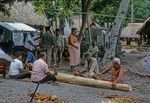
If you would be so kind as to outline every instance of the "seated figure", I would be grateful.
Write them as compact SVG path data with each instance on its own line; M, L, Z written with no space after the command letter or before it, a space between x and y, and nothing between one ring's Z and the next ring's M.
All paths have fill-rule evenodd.
M98 52L99 50L97 44L96 46L96 42L92 42L92 44L93 45L89 46L88 53L89 51L92 55L92 57L97 58Z
M85 63L84 68L83 70L76 70L78 71L74 72L74 75L79 76L88 77L96 79L98 79L99 69L97 59L93 57L90 56L93 55L89 52L88 52L84 54Z
M49 70L48 66L46 62L47 57L45 52L41 52L43 53L40 53L39 57L41 57L33 63L32 73L31 77L32 81L37 82L43 83L49 81L56 81L57 80L55 76L56 74L57 76L57 72L55 70L54 73L51 73Z
M24 69L23 63L22 60L22 53L21 52L17 52L14 54L15 58L15 59L12 60L10 64L9 72L8 72L10 80L11 78L14 79L19 79L30 78L31 74L29 71L29 70Z
M113 58L112 61L112 65L109 67L103 70L99 75L100 76L105 73L110 72L112 76L111 80L107 80L111 82L112 82L113 86L114 85L117 83L123 83L124 70L122 66L121 65L120 59L118 58Z

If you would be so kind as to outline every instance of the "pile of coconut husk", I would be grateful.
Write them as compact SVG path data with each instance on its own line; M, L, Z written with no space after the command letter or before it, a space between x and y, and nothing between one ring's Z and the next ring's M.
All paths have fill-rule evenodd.
M110 95L112 96L108 96L104 97L108 99L105 100L96 102L97 103L142 103L142 101L141 100L137 100L130 96L119 96L121 97L114 95Z
M60 99L55 95L50 95L46 93L42 92L37 92L39 93L36 93L34 97L35 103L71 103L68 101ZM30 97L34 94L32 93L28 93L28 97L29 95Z

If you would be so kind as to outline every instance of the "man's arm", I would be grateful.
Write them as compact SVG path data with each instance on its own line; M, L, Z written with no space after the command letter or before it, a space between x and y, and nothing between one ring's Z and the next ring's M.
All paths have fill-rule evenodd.
M62 47L63 49L65 44L64 43L64 39L62 35L61 38Z
M106 72L110 71L111 67L105 69L97 75L101 76L103 74L108 73Z
M57 75L57 72L55 70L54 73L51 73L50 71L45 74L53 76Z
M52 35L56 35L55 34L53 30L51 26L50 28L50 32Z
M29 39L28 43L34 47L34 45Z
M71 38L71 34L68 39L70 41L68 41L70 45L77 49L78 49L78 46L74 45L73 40L73 38Z
M54 69L54 73L52 73L50 72L47 64L45 63L43 66L42 70L43 70L45 74L49 75L53 75L53 76L57 75L56 69L55 71Z
M88 65L87 61L85 61L84 69L81 71L83 73L87 71Z
M33 41L39 40L40 38L40 36L38 36L34 38Z
M43 33L41 37L41 41L40 42L42 45L42 47L44 43L44 39L45 33Z
M30 45L34 47L34 45L32 41L33 41L33 40L30 34L28 34L27 37L27 41Z
M97 70L95 70L96 68L95 69L96 65L96 64L97 63L93 62L90 68L89 73L92 73Z
M96 52L100 51L99 50L97 46L96 47Z
M49 36L50 40L48 41L50 41L50 45L54 46L55 48L56 44L56 39L55 35L50 34Z
M114 83L112 84L114 84L121 80L124 74L124 70L125 69L121 68L118 76L116 80L112 82Z
M21 61L19 64L19 69L20 73L27 71L28 71L30 70L24 69L23 63Z

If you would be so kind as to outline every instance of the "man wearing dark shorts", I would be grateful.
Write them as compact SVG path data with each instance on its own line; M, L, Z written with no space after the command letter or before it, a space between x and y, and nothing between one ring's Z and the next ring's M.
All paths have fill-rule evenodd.
M46 59L47 57L45 52L41 52L43 53L40 53L40 58L33 63L33 67L31 77L32 81L37 82L43 83L49 81L56 81L57 80L55 76L56 74L57 76L57 72L55 70L54 73L52 73L50 72L47 64L46 63Z

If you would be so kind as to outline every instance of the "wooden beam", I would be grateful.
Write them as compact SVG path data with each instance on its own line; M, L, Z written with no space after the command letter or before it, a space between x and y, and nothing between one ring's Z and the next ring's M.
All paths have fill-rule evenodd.
M59 82L69 83L74 84L85 86L95 87L100 88L105 88L114 89L126 91L132 91L132 87L130 85L126 84L116 84L116 86L114 87L112 87L112 83L107 81L100 80L96 80L91 78L87 78L75 76L67 74L62 73L58 73L58 75L56 77Z

